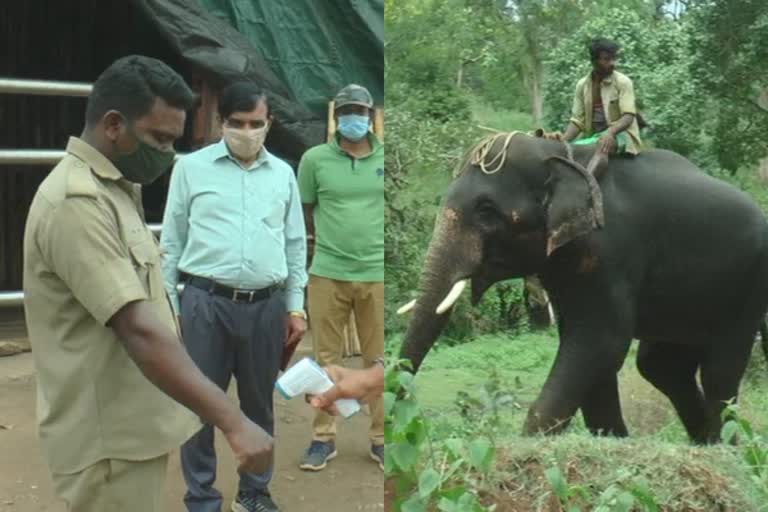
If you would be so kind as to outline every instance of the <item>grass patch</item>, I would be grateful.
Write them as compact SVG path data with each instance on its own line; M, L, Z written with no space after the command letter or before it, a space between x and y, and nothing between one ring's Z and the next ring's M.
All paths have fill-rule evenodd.
M768 483L752 475L745 459L746 440L738 446L693 447L669 401L640 376L635 366L636 344L632 347L619 376L622 407L631 438L627 439L595 438L588 433L579 414L563 436L534 438L519 436L529 404L537 397L558 349L555 331L517 336L485 335L458 346L438 346L428 356L412 384L429 433L431 470L440 475L448 474L453 460L451 444L486 440L495 448L494 468L481 474L470 471L443 481L443 488L459 485L473 490L485 507L496 505L495 512L626 511L692 512L697 511L768 511ZM768 438L768 397L764 391L768 367L760 350L756 347L740 392L739 413L762 439ZM388 339L389 350L399 347L399 335ZM394 495L407 495L407 488Z
M558 344L556 332L528 333L514 338L498 334L477 337L461 345L447 347L437 344L427 357L415 379L420 403L438 429L456 427L461 424L462 392L480 400L490 379L494 375L502 393L509 395L513 399L507 408L501 411L502 421L514 432L519 432L527 407L538 395L556 355ZM687 443L687 436L669 400L640 375L635 364L637 345L633 345L618 376L623 413L631 436L655 435L662 441ZM759 431L768 435L768 395L764 391L768 368L760 349L756 346L741 388L740 399L741 414ZM388 343L391 349L399 347L400 337L392 337ZM581 424L578 420L574 427L578 429Z
M765 496L754 484L734 448L725 446L695 447L649 439L621 440L591 437L579 434L567 434L556 438L525 438L509 440L499 449L496 468L493 479L480 494L486 504L496 504L496 512L561 511L561 506L577 507L581 510L655 510L667 512L706 511L766 511ZM621 508L621 494L634 501L634 508ZM547 474L551 470L560 475L560 491ZM558 494L566 496L563 500Z

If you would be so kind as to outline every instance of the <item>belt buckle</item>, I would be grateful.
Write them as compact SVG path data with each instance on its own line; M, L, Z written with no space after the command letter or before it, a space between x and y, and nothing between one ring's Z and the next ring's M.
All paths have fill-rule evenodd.
M246 290L234 289L231 299L233 302L238 303L245 302L246 299L240 299L239 296L247 296L247 302L252 303L254 298L255 292L254 290Z

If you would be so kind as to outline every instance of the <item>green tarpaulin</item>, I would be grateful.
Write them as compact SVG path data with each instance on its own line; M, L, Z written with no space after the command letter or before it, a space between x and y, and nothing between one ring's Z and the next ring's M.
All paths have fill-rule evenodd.
M217 17L225 21L247 37L274 72L301 103L320 116L326 112L328 99L347 83L358 83L369 88L377 103L383 103L383 72L384 68L383 49L383 0L301 0L279 1L251 0L199 0L202 6Z
M172 47L186 60L204 71L220 86L238 79L252 80L268 92L270 104L277 121L268 138L269 147L295 164L305 149L325 141L327 103L340 88L349 83L359 83L369 88L378 104L383 104L383 0L138 0L137 4Z

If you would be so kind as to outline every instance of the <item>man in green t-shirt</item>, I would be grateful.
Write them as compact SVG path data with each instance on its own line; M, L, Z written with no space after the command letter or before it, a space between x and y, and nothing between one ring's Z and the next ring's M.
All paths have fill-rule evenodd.
M318 363L324 366L341 364L345 326L354 311L365 367L371 366L384 354L384 152L382 143L369 131L373 104L371 94L363 87L352 84L343 88L335 98L335 117L338 128L334 139L328 143L312 148L304 154L300 163L298 181L310 243L314 241L314 255L310 269L308 300L315 355ZM334 417L320 410L315 417L313 439L300 464L301 469L319 471L337 454L335 446L336 425ZM370 456L383 468L383 402L380 398L371 402Z

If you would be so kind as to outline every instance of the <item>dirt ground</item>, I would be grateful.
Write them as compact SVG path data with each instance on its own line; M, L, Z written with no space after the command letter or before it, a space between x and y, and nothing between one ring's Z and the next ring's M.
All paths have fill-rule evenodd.
M312 411L301 399L287 401L276 395L276 466L271 488L273 498L283 512L343 512L383 510L383 474L375 463L369 459L367 432L369 417L360 413L349 420L340 420L337 447L340 455L318 474L299 471L297 464L310 439ZM65 512L65 506L53 497L51 480L36 435L35 412L35 379L31 353L0 358L0 512ZM216 441L219 455L217 487L224 496L224 511L228 511L237 483L233 458L224 440L219 436ZM182 498L185 488L179 466L178 453L173 453L169 467L167 487L166 510L170 512L184 512ZM308 355L310 346L306 339L297 351L296 358ZM354 360L350 365L360 364Z

